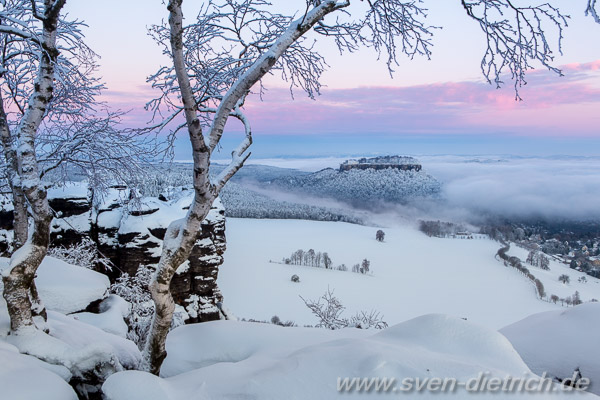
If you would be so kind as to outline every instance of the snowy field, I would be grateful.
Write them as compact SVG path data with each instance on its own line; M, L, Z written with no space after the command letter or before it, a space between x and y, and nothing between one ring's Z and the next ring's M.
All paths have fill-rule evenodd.
M543 283L548 297L554 294L561 298L571 296L577 291L580 293L582 301L586 302L592 299L600 300L600 280L592 277L582 272L577 271L562 263L558 262L551 257L549 266L550 270L543 270L525 263L529 251L513 245L508 253L509 256L517 256L536 278L540 279ZM566 284L560 282L558 278L564 274L569 276L570 282ZM583 282L578 281L582 278L585 278Z
M513 269L506 267L494 257L500 246L497 242L484 239L448 239L430 238L411 227L397 228L384 228L386 235L383 244L375 240L376 228L343 223L290 220L257 220L228 218L227 223L227 250L224 263L220 270L219 281L228 308L240 318L267 320L276 315L282 320L294 320L298 325L313 324L317 322L299 296L308 299L317 299L330 288L346 307L347 316L361 310L369 311L373 309L382 313L386 322L392 325L427 313L441 313L463 318L496 330L538 312L562 309L560 305L556 305L537 299L533 283ZM600 283L589 275L587 284L577 282L578 273L553 261L548 272L531 267L531 272L543 282L549 295L570 296L578 289L584 302L595 298L600 299ZM333 270L281 264L282 259L298 249L311 250L328 252L335 266L343 263L350 267L366 258L371 262L372 276ZM571 282L568 286L558 282L558 276L564 273L571 275ZM527 252L513 247L510 253L525 260ZM290 282L293 274L300 276L300 283Z
M101 383L106 400L261 399L297 399L326 400L350 397L381 398L382 393L339 393L339 379L359 377L392 379L388 395L436 399L446 396L436 391L402 393L405 378L413 379L451 378L463 383L475 380L482 371L490 378L531 378L549 371L552 377L570 377L577 366L592 382L591 392L600 394L593 382L599 381L597 334L600 317L600 303L587 303L571 309L539 300L531 283L513 269L506 267L494 257L499 244L486 239L432 239L412 228L385 228L385 243L374 240L376 228L334 222L228 219L228 248L219 280L228 308L242 318L270 319L274 314L302 325L317 323L298 296L315 299L331 288L347 307L346 313L374 309L383 312L390 327L384 330L289 328L275 325L235 321L218 321L180 326L167 336L167 356L160 377L136 370L142 357L134 343L127 340L123 317L127 312L127 304L117 296L107 294L108 280L101 274L47 257L38 271L37 285L48 310L50 336L36 330L25 336L9 336L5 300L0 300L0 398L27 400L75 400L77 396L67 382L92 373ZM286 257L299 248L328 252L336 266L342 263L351 266L365 258L371 260L372 276L340 271L285 265L268 261ZM551 282L569 269L553 262L549 273L530 268L552 291L562 296L578 289L584 302L591 296L598 297L598 282L590 277L587 284L578 283L573 271L570 285L552 287ZM447 396L452 398L477 398L594 399L594 394L565 392L554 384L552 393L467 393L462 387ZM76 312L101 298L100 313ZM292 274L300 275L299 284L289 281ZM8 259L0 259L0 270L7 267ZM521 248L510 252L524 258ZM38 385L23 384L34 378Z
M391 327L383 331L348 329L330 331L322 329L286 328L272 325L219 321L179 327L168 336L167 347L169 354L165 362L165 372L161 378L140 371L126 371L112 375L103 386L103 391L108 400L221 399L276 400L286 399L303 400L324 400L352 398L414 398L435 400L441 398L466 399L492 398L497 399L598 399L594 395L578 392L558 392L558 385L552 393L524 392L470 393L460 386L453 392L403 391L405 378L425 380L435 377L452 377L464 383L476 378L484 370L491 378L534 376L507 339L499 333L463 320L438 314L423 316ZM341 377L387 377L392 383L387 391L339 393L337 381Z

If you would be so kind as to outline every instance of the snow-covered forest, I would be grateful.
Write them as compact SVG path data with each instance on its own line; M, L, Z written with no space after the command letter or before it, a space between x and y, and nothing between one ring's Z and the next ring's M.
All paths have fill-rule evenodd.
M163 1L156 16L150 3L101 4L113 10L115 21L133 7L126 30L142 24L156 54L134 61L128 34L106 46L116 26L109 20L93 25L95 4L61 0L0 0L0 333L0 398L13 399L164 400L169 399L332 399L352 394L369 397L406 393L422 397L593 398L600 396L599 346L600 318L600 223L585 209L577 220L546 212L531 212L526 217L498 205L500 191L488 190L483 197L456 203L460 193L475 193L487 182L453 179L429 157L413 156L391 145L384 155L345 149L346 128L325 123L340 101L322 99L332 75L344 72L335 57L371 57L391 77L402 76L403 65L417 58L430 60L438 46L458 59L457 42L438 42L442 26L428 18L433 0L309 0L277 4L262 0ZM510 90L510 105L505 98L489 101L497 111L512 110L525 99L527 82L543 85L574 70L571 84L598 69L595 63L562 65L570 17L559 2L496 0L455 0L458 17L448 16L447 25L469 25L477 33L479 69L487 90ZM260 148L264 126L289 119L321 121L322 132L335 132L339 139L329 150L341 161L324 169L292 169L251 163L251 153ZM414 120L392 124L410 137L431 134L427 123L438 118L452 135L460 131L459 114L478 130L484 124L452 98L462 86L434 95L427 109L413 109ZM438 83L425 84L405 98L366 100L347 87L335 89L361 110L342 116L370 134L389 128L384 116L425 93L438 92ZM135 90L118 92L103 78L103 57L118 54L121 84L140 74L133 65L152 66ZM270 87L290 92L276 119L260 114ZM585 178L556 189L596 193L592 162ZM596 29L600 24L596 0L581 0L580 17ZM291 104L301 95L323 108L311 113L293 113ZM369 72L353 79L359 87L377 74ZM441 104L453 108L449 118L433 111ZM511 176L516 188L524 175L518 169ZM470 161L465 169L483 171L487 168ZM175 161L182 148L187 149L186 161ZM282 159L294 149L292 144L280 150ZM362 124L374 113L380 116L369 126ZM308 143L318 132L306 132L302 140ZM514 194L537 204L527 192Z

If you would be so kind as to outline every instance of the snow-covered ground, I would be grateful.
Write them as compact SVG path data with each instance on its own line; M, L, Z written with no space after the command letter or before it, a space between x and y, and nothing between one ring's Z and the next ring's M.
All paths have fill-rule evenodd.
M490 378L504 379L508 377L529 379L534 376L506 338L497 332L457 318L437 314L423 316L394 326L382 331L349 329L336 331L302 328L287 328L266 324L220 321L179 327L169 335L167 346L169 354L165 364L165 376L161 378L140 371L126 371L112 375L102 387L107 400L222 399L244 399L267 400L294 399L328 400L347 397L360 398L402 397L428 399L451 398L501 398L505 399L526 398L545 399L598 398L586 393L550 393L526 392L468 393L463 384L474 382L481 372ZM387 390L362 392L340 393L345 377L386 378L390 384ZM441 393L441 389L403 392L407 377L416 386L417 380L453 378L458 383L454 390Z
M391 325L425 314L440 313L457 316L496 330L538 312L562 309L557 305L537 299L534 285L514 269L506 267L494 257L500 246L497 242L484 239L444 239L428 237L412 227L384 228L386 235L383 244L375 240L376 228L343 223L290 220L257 220L228 218L227 223L227 250L224 263L220 270L219 281L227 307L239 317L269 320L275 314L282 320L294 320L298 325L313 324L317 322L301 299L317 299L330 288L346 307L348 315L360 310L378 310ZM531 271L543 282L548 293L563 296L571 295L578 289L584 302L600 297L600 282L588 276L588 284L577 283L578 274L562 264L552 262L548 272L532 267ZM328 252L335 266L343 263L350 267L366 258L371 262L372 277L354 273L280 264L282 259L298 249L311 250ZM571 274L571 285L564 285L558 282L558 276L563 273ZM525 259L527 253L513 247L511 253ZM290 282L293 274L300 276L300 283Z
M46 257L37 271L36 284L40 298L47 309L63 313L71 313L85 310L90 303L103 298L107 295L110 283L107 276L82 267L71 265L52 257ZM5 303L3 297L0 301L0 337L7 335L10 327ZM0 257L0 272L7 268L9 264L9 259Z
M9 335L10 323L5 300L0 296L0 399L35 400L39 399L58 400L77 399L75 392L68 382L82 377L104 379L109 375L125 368L137 368L141 360L141 354L136 345L123 337L123 315L125 305L123 300L111 296L101 303L100 308L103 312L92 316L88 313L65 315L69 313L86 309L89 304L107 297L109 282L106 276L82 267L71 265L51 257L46 257L37 271L36 283L40 296L48 311L48 318L45 328L49 329L50 335L35 329L27 329L16 335ZM0 257L0 272L8 267L8 259ZM4 286L0 283L0 293Z
M532 274L543 282L548 297L554 294L561 298L565 298L571 296L577 291L580 293L581 299L585 302L593 299L600 300L600 280L592 277L584 273L572 269L567 265L557 261L551 257L549 266L550 270L544 270L530 265L525 262L529 251L518 246L512 245L508 253L509 256L518 256L522 261L524 266L528 268ZM566 284L560 282L558 278L563 274L569 276L570 282ZM586 278L582 283L579 278Z
M600 395L600 303L586 303L579 306L565 310L559 310L536 314L504 328L500 332L508 338L523 359L535 374L546 372L555 376L564 378L572 376L574 370L578 368L583 376L591 379L590 391Z
M592 382L592 391L598 393L593 383L599 380L597 341L599 303L587 303L572 309L538 299L530 281L512 268L506 267L495 256L500 244L487 239L432 239L410 226L385 228L385 242L375 241L377 228L344 223L291 220L227 219L228 250L218 278L228 309L240 317L269 320L274 315L301 325L318 322L299 297L315 300L331 288L346 307L347 318L359 310L382 312L390 327L384 330L296 328L237 321L221 321L182 326L168 334L167 355L160 378L141 371L122 371L137 368L142 356L134 343L125 339L126 329L123 319L129 305L119 297L107 295L108 280L101 274L47 257L37 273L36 284L47 307L49 335L37 330L29 336L7 335L9 324L5 301L0 298L0 395L17 399L76 399L75 392L66 382L92 372L101 380L108 378L102 389L107 400L220 399L328 399L351 396L380 397L382 393L338 393L339 378L392 378L387 394L401 394L405 378L414 379L453 379L464 385L484 372L487 378L534 378L548 371L550 377L570 377L577 366ZM580 274L553 260L550 271L529 268L543 282L548 293L566 297L579 290L583 302L600 296L600 282L588 276L586 284L578 281ZM300 249L328 252L334 267L343 263L350 268L365 258L371 261L371 275L281 264L281 259ZM451 396L455 398L598 398L587 393L467 393L461 385ZM89 303L102 299L99 315L83 311ZM509 254L525 259L528 252L513 245ZM418 394L423 399L446 397L435 390ZM572 277L568 286L557 281L564 272ZM6 268L9 260L0 258L0 269ZM295 273L301 278L299 284L289 280ZM39 385L26 385L27 380L35 378Z

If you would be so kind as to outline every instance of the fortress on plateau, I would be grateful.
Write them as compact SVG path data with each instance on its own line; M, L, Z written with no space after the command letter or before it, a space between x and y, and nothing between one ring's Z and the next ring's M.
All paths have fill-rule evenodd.
M381 156L383 157L363 158L356 160L354 159L348 160L342 163L339 168L340 172L355 169L360 169L364 170L369 169L381 170L389 168L408 171L411 170L419 172L422 168L422 167L418 160L412 157L398 156Z

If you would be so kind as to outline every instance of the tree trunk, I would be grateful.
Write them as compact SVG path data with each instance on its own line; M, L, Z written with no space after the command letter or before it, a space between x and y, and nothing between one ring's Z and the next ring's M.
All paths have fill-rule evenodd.
M169 0L167 8L169 12L170 41L173 63L182 100L189 138L191 143L194 166L193 182L195 194L194 199L186 218L172 223L167 230L163 244L163 248L156 275L150 286L150 290L155 306L155 312L150 333L145 344L144 355L147 369L152 373L158 375L166 354L165 343L171 324L175 306L170 291L171 280L176 270L189 256L201 228L201 224L223 186L243 165L249 155L246 151L252 143L250 126L237 109L234 114L244 123L246 130L246 138L234 152L232 162L217 178L216 183L212 184L209 177L210 155L220 141L226 123L236 105L249 91L275 64L281 55L297 40L320 20L338 6L335 0L328 0L317 6L302 18L290 24L287 30L253 64L231 87L221 101L215 113L209 135L209 146L205 142L197 113L198 107L190 81L184 57L182 0Z
M155 312L150 332L145 344L144 355L147 369L153 374L158 375L163 362L167 354L165 346L167 336L171 326L175 305L170 289L171 281L178 267L189 258L193 247L201 230L201 224L211 208L214 198L206 198L200 201L195 198L185 219L172 222L167 230L163 243L163 249L155 277L150 286L151 295L155 305Z
M13 226L14 236L13 247L15 251L22 246L26 241L28 236L28 217L26 199L20 185L18 173L17 153L15 149L14 142L8 123L8 118L4 108L3 99L0 92L0 135L7 171L8 181L12 194L13 210Z
M3 275L4 291L4 297L6 301L11 323L11 332L18 333L21 329L34 326L34 311L31 310L35 305L35 314L45 317L46 313L37 294L34 282L35 273L46 254L49 237L50 220L43 221L39 225L46 225L47 229L43 226L34 229L32 239L14 253L11 259L9 272ZM30 295L33 291L35 304L33 304Z
M19 145L16 152L18 183L30 208L33 221L32 230L26 241L11 257L9 269L3 273L4 294L11 322L11 333L16 334L34 326L33 314L45 315L33 281L37 269L46 255L50 238L50 226L52 218L45 188L41 182L35 150L36 135L53 95L55 66L59 53L56 47L57 27L59 12L66 1L60 0L55 2L45 0L45 8L41 44L42 48L38 74L26 109L16 131ZM36 304L32 304L32 293ZM35 306L35 313L31 309Z
M12 188L13 198L13 206L14 210L13 214L14 250L16 250L23 246L27 240L29 225L26 199L24 194L20 187L16 186Z
M189 137L192 145L192 152L194 164L194 171L193 182L195 194L193 202L185 218L171 223L168 228L163 241L163 248L156 275L150 286L150 291L155 305L155 312L150 332L145 344L144 357L147 364L146 368L153 374L158 375L163 361L166 356L165 341L170 328L175 307L170 290L170 284L173 276L178 267L188 258L201 228L201 224L208 213L216 197L212 192L208 174L210 165L210 153L203 139L201 126L196 113L196 104L185 64L183 52L183 16L181 8L182 0L170 0L168 6L171 35L170 40L174 65L183 102Z

